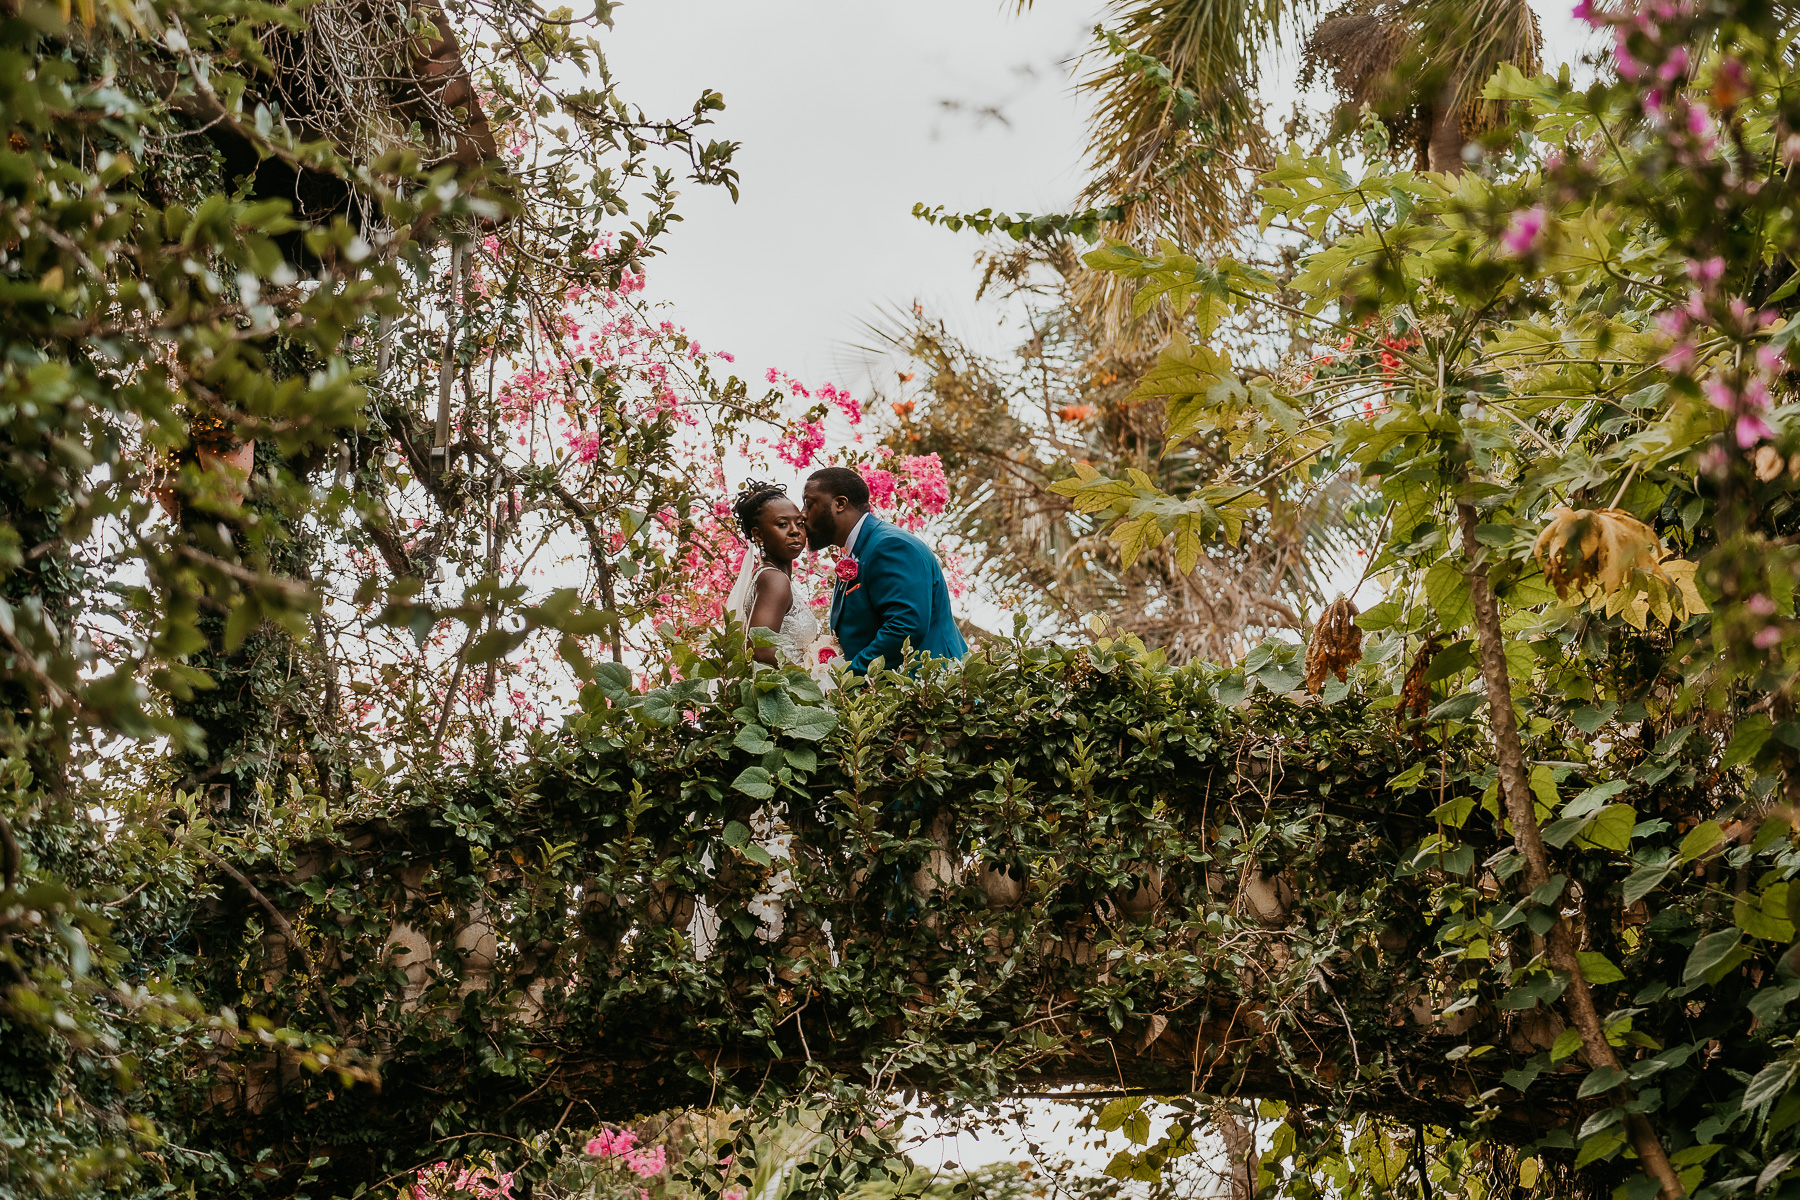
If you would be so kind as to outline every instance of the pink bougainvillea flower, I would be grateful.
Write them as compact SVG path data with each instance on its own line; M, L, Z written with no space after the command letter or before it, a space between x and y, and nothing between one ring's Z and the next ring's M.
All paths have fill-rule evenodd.
M1530 209L1515 213L1508 227L1501 237L1501 245L1507 253L1516 256L1523 256L1534 249L1546 223L1546 211L1541 204Z
M1735 427L1735 435L1740 448L1748 449L1764 439L1774 437L1775 431L1760 415L1752 414L1739 415Z
M1774 602L1766 595L1762 593L1756 593L1746 601L1745 606L1753 614L1764 617L1772 616L1776 610Z
M1782 631L1779 626L1769 625L1758 631L1752 640L1757 649L1768 649L1779 643L1782 639Z
M631 1151L626 1154L625 1161L628 1168L640 1178L649 1178L662 1172L666 1165L666 1152L664 1146L659 1144L648 1149Z
M874 505L885 508L891 504L899 484L891 471L871 466L858 466L858 470L870 490L871 499Z
M588 1155L598 1157L623 1157L637 1145L637 1134L629 1129L615 1132L602 1129L597 1136L588 1142L585 1149Z

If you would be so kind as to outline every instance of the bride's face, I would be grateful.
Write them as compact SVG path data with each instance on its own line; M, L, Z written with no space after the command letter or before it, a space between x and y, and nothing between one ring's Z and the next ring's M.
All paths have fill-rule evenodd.
M774 563L788 563L796 559L806 546L805 523L800 509L790 500L784 497L777 497L763 506L756 520L756 532L766 558Z

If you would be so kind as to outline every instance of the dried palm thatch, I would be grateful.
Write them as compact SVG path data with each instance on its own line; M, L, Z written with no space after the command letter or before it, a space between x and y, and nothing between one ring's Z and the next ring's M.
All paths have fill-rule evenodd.
M286 113L315 136L327 138L362 162L397 149L425 150L427 161L451 159L473 165L494 152L449 17L435 0L414 4L390 0L325 0L306 9L307 22L298 32L278 27L264 35L263 47L277 67L275 89ZM424 136L423 146L414 131L415 123Z
M1233 658L1275 629L1302 629L1301 612L1318 590L1312 566L1341 558L1359 523L1348 515L1357 493L1344 481L1297 498L1279 494L1251 520L1238 547L1215 544L1190 572L1181 570L1170 545L1150 549L1123 568L1117 542L1047 487L1083 460L1120 474L1129 467L1143 470L1170 492L1184 492L1222 467L1225 446L1190 444L1164 456L1165 427L1160 404L1125 402L1156 354L1107 344L1070 295L1075 256L1062 246L991 257L984 285L1028 300L1033 330L1011 361L980 355L925 316L904 313L876 332L875 351L909 358L898 400L903 419L884 439L900 454L939 453L951 486L955 532L981 578L993 585L1005 607L1031 613L1065 634L1080 636L1090 613L1106 613L1117 633L1137 635L1178 662Z
M300 29L274 25L262 35L262 48L275 68L271 87L281 112L303 137L328 141L351 162L372 163L397 150L418 152L427 166L449 161L470 168L496 158L496 146L480 106L450 18L438 0L323 0L308 7ZM357 198L365 220L374 215L366 199Z
M1412 149L1419 167L1460 173L1464 146L1481 133L1505 122L1505 102L1481 98L1486 83L1500 66L1510 63L1529 76L1540 71L1541 29L1527 0L1479 0L1454 6L1442 0L1357 0L1322 19L1308 40L1303 53L1302 86L1323 71L1352 110L1370 109L1386 123L1395 152Z

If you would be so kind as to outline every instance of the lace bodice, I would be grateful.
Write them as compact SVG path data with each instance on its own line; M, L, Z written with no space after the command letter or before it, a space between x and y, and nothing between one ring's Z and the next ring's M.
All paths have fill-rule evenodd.
M773 640L780 654L789 661L805 666L804 651L819 635L821 627L800 584L796 580L793 584L791 606ZM748 629L750 615L754 610L758 588L754 585L744 603L743 622ZM779 569L768 565L756 573L757 586L765 573Z

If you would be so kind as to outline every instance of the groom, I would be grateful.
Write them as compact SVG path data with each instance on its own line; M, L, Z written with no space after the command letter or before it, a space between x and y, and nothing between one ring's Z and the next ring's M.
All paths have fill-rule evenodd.
M889 668L899 668L905 643L916 653L956 659L967 654L967 646L956 627L942 570L931 550L916 536L879 519L869 511L870 490L858 471L843 467L826 467L811 474L803 491L803 512L809 547L816 551L833 545L845 548L832 598L830 624L853 671L865 672L877 657Z

